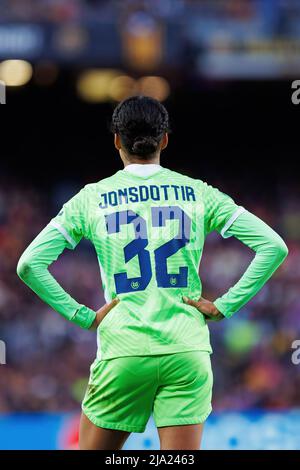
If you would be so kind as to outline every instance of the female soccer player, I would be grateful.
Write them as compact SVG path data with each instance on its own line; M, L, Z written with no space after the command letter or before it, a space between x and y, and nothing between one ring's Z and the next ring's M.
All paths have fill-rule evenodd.
M127 99L116 107L111 120L115 146L119 153L125 168L108 178L86 186L66 204L59 213L28 247L20 259L17 270L19 276L36 294L67 319L86 329L97 328L98 349L96 358L91 367L89 383L83 403L80 430L80 449L121 449L130 432L143 432L152 412L159 433L161 449L200 449L203 424L211 411L212 376L210 360L211 349L207 321L229 318L256 294L287 256L287 248L281 237L257 217L235 203L231 198L204 182L169 170L160 165L160 153L168 144L169 117L165 107L154 99L140 96ZM202 298L198 269L206 235L216 229L225 238L234 236L255 251L255 257L239 281L221 297L212 302ZM84 236L94 244L99 262L107 304L97 312L77 302L65 292L48 271L48 266L67 248L74 249Z

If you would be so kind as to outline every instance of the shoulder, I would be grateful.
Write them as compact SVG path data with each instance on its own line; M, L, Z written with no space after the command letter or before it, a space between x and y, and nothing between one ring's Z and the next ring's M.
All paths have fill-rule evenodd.
M78 194L82 193L85 197L92 196L99 193L103 188L106 188L116 183L116 179L120 178L120 171L118 171L118 172L108 177L95 182L86 184L81 190Z
M200 179L194 178L190 176L172 170L166 169L165 169L167 172L169 176L174 182L174 183L179 182L183 184L191 186L195 188L199 191L204 191L208 186L209 185Z

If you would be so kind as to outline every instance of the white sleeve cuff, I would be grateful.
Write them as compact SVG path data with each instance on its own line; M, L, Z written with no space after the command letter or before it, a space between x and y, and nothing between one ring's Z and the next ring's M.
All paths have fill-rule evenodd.
M57 222L53 220L51 221L50 221L49 225L57 229L64 237L67 241L72 247L74 249L77 245L76 241L70 236L65 228Z
M224 238L228 238L232 236L226 233L234 222L242 213L246 211L246 210L244 207L240 206L234 213L226 223L221 231L221 236Z

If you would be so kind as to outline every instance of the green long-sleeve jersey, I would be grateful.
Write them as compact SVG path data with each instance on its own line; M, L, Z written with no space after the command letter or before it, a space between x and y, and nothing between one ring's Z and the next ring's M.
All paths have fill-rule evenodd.
M59 213L29 246L20 259L17 270L20 277L46 302L65 317L85 328L89 328L95 318L95 312L87 307L79 304L59 285L48 270L48 266L67 248L74 249L83 237L92 240L99 262L106 301L118 296L120 301L103 320L98 329L98 357L105 359L122 356L163 354L195 350L211 351L208 328L204 316L194 308L184 303L182 296L199 299L202 289L198 271L205 239L208 233L217 230L225 238L233 235L254 250L256 254L252 262L240 280L225 294L214 302L217 307L226 317L230 317L252 298L270 277L287 255L287 247L279 235L258 218L238 205L228 196L202 181L185 176L157 165L130 165L126 169L96 183L87 185L65 205Z

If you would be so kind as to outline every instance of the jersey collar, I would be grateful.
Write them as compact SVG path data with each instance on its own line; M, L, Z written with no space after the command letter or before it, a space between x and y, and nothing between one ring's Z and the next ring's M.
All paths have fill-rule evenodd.
M130 164L125 167L124 170L130 173L134 174L138 176L142 176L146 177L154 174L162 170L162 166L158 164Z

